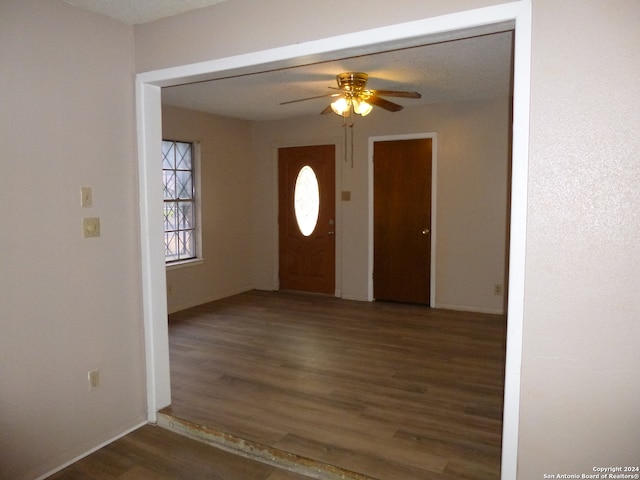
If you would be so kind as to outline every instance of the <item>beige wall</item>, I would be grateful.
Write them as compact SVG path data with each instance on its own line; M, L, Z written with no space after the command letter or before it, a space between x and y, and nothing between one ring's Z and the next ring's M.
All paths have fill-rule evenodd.
M337 143L337 189L351 191L351 201L337 203L337 286L339 295L348 299L368 300L369 138L379 136L425 133L437 134L436 210L437 222L433 226L436 243L436 306L499 313L503 310L503 296L493 294L494 284L504 285L507 225L508 141L508 99L408 108L396 115L378 110L356 123L353 169L344 159L342 119L334 115L279 121L250 123L172 107L163 107L163 130L165 138L202 142L202 212L204 264L169 270L167 276L169 312L172 312L251 288L277 290L277 146Z
M343 2L328 0L315 10L296 0L225 2L219 6L135 28L135 46L131 28L51 0L4 0L0 5L1 115L3 183L0 271L0 360L0 460L3 478L33 478L144 420L144 367L140 302L133 93L133 49L136 72L231 55L496 3L489 0L403 0L379 14L386 1L372 2L356 16L335 17ZM638 320L640 312L640 227L639 152L640 102L637 85L640 4L635 0L533 0L531 128L523 353L518 466L520 480L542 478L543 473L589 473L594 466L637 464L640 424L638 411L640 358ZM93 186L95 206L87 211L102 218L103 237L85 241L80 236L79 187ZM102 373L102 387L91 394L87 393L86 370L98 367Z
M531 120L531 145L527 259L519 467L522 478L542 478L544 473L591 473L594 466L638 465L640 461L640 289L640 143L637 128L640 123L640 54L640 2L633 0L611 2L535 0L533 4L533 42Z
M200 142L201 160L201 182L202 248L203 264L167 270L167 297L169 313L253 288L252 216L251 165L251 123L165 106L163 110L163 137L174 140Z
M298 0L270 0L266 3L253 0L234 0L210 7L136 26L136 67L138 72L142 72L225 57L308 41L450 13L508 2L504 0L399 0L391 7L388 0L368 0L365 8L359 9L357 14L345 14L345 0L302 1Z
M307 144L338 143L337 179L338 189L351 192L351 201L337 203L337 236L339 260L337 287L344 298L366 300L368 295L369 195L369 138L407 134L433 133L437 134L436 215L436 305L452 308L500 312L503 306L502 296L493 295L493 285L504 282L508 162L508 99L481 102L472 102L407 108L401 112L393 114L377 109L364 119L358 118L354 127L354 150L353 169L350 161L344 161L342 120L334 114L274 122L254 123L254 136L255 244L256 286L266 289L274 288L276 240L274 232L277 206L275 168L277 147Z
M0 130L2 167L0 257L0 479L33 479L146 420L143 332L141 318L133 73L133 28L51 0L0 1ZM83 216L101 217L102 237L83 240L80 223ZM80 187L93 187L93 208L80 208ZM98 367L102 386L89 394L87 372Z

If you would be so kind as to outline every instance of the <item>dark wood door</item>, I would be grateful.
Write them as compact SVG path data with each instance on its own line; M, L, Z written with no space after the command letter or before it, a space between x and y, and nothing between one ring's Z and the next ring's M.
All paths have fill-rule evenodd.
M283 148L279 149L279 275L280 289L330 294L335 293L335 145L330 145ZM317 184L317 199L313 194ZM304 193L308 188L309 196Z
M429 304L430 300L431 224L431 161L432 143L431 138L374 142L374 299Z

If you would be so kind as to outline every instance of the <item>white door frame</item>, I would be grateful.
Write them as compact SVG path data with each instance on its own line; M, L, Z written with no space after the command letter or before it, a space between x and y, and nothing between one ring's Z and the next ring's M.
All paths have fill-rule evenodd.
M142 300L144 328L148 420L155 423L157 411L171 403L164 253L163 243L161 171L160 167L162 130L161 123L161 87L240 72L256 72L267 67L282 67L300 65L312 57L315 61L342 58L349 52L371 53L385 49L423 44L462 36L464 31L485 29L486 33L507 27L515 29L511 223L509 266L509 294L502 448L502 480L516 479L517 462L524 297L529 131L530 68L531 56L531 0L521 0L512 2L292 45L204 62L142 73L136 76L136 96L139 184Z
M415 134L405 134L369 137L368 146L368 212L369 219L368 246L368 291L367 296L369 301L374 301L374 294L373 271L374 263L374 171L373 167L374 157L374 145L376 142L417 139L424 139L428 138L432 139L431 156L431 205L430 209L431 219L430 233L431 237L430 254L430 280L429 305L435 307L435 300L436 242L436 235L437 223L436 219L437 183L437 133L417 133Z

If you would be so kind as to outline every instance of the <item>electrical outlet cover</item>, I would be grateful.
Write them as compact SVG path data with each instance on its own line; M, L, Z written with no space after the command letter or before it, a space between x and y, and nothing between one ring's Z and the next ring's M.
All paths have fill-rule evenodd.
M83 220L83 234L84 238L96 237L100 237L101 234L100 229L100 217L84 217Z

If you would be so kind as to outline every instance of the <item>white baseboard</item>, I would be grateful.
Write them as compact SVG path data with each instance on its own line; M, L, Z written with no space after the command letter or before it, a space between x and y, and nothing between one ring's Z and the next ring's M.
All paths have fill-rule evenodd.
M430 307L434 308L468 312L481 313L501 315L504 314L504 310L501 308L493 309L495 308L490 308L474 306L469 306L449 304L435 304Z
M148 422L144 421L128 429L123 432L118 434L112 438L94 447L78 456L43 475L34 480L43 480L56 473L84 458L119 439L140 428L143 426L148 424Z
M346 294L343 293L341 297L342 299L347 300L360 301L365 302L369 302L369 299L365 296L354 295Z
M174 313L211 302L235 295L249 291L256 288L252 286L243 287L219 293L216 293L206 297L190 302L182 304L174 305L171 308L168 312L168 314Z

